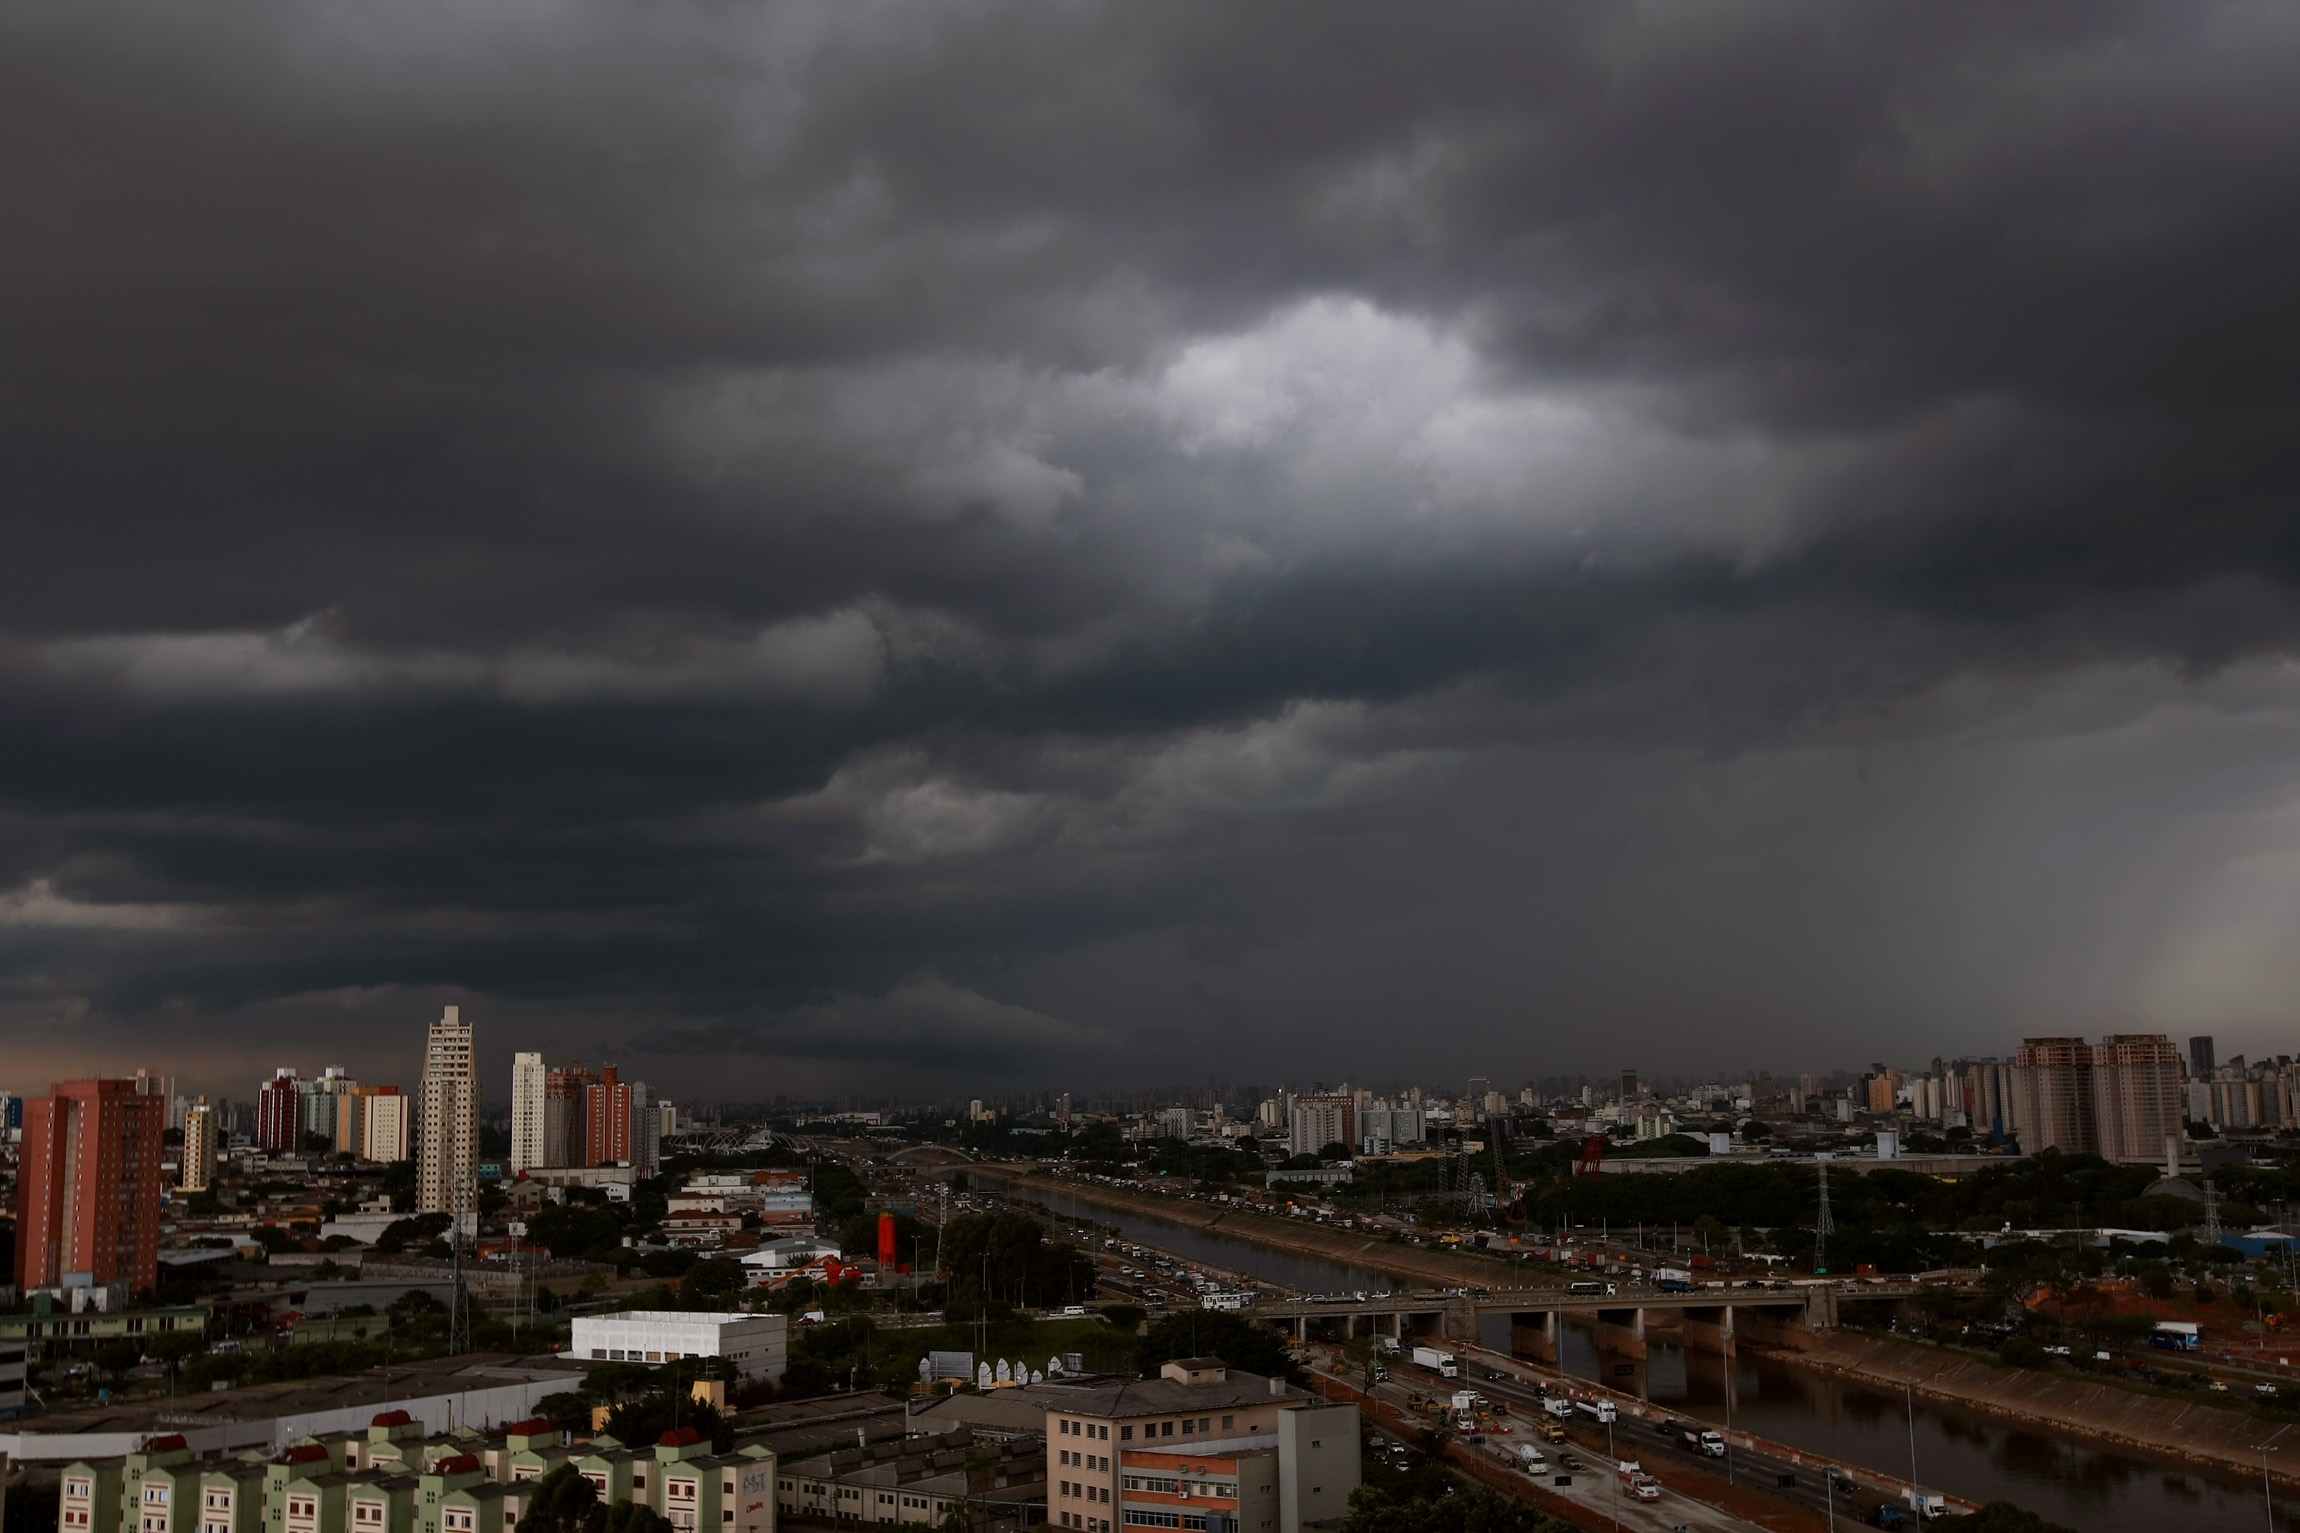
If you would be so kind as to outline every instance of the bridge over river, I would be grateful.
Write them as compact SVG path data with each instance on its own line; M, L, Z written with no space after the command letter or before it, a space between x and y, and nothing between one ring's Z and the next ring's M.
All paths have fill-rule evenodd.
M1582 1317L1601 1350L1624 1357L1645 1358L1647 1331L1665 1331L1686 1346L1731 1355L1739 1338L1777 1344L1791 1341L1786 1332L1832 1330L1843 1304L1904 1306L1926 1290L1916 1284L1811 1282L1759 1287L1706 1286L1686 1291L1619 1283L1611 1293L1575 1293L1566 1285L1491 1290L1485 1289L1310 1297L1256 1305L1254 1319L1291 1330L1297 1339L1385 1334L1408 1346L1418 1337L1477 1342L1480 1315L1507 1313L1511 1320L1511 1350L1517 1355L1551 1364L1558 1362L1558 1329L1564 1316Z

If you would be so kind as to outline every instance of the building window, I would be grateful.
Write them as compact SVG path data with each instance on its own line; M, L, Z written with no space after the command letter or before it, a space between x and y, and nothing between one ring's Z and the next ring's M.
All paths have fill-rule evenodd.
M1121 1441L1129 1441L1133 1440L1134 1434L1134 1427L1130 1425L1121 1427Z
M1176 1423L1170 1420L1161 1424L1161 1436L1170 1437L1174 1435Z
M1233 1429L1235 1424L1235 1419L1234 1415L1224 1415L1222 1422L1223 1430L1228 1431Z
M1182 1423L1182 1432L1184 1436L1192 1435L1195 1423L1189 1419L1184 1419Z

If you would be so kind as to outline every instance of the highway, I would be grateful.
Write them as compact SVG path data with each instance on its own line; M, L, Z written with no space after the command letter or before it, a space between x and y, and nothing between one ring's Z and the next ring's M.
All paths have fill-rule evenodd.
M1674 1419L1697 1428L1722 1428L1723 1423L1661 1413L1642 1419L1624 1413L1611 1430L1611 1451L1670 1479L1670 1469L1697 1469L1778 1495L1850 1527L1864 1522L1879 1503L1891 1502L1906 1511L1897 1482L1888 1491L1854 1467L1847 1478L1832 1481L1812 1461L1801 1464L1775 1453L1736 1444L1723 1462L1663 1437L1658 1427ZM1532 1435L1544 1398L1534 1384L1545 1383L1558 1390L1586 1389L1588 1384L1514 1359L1508 1362L1456 1346L1465 1377L1453 1382L1407 1363L1391 1362L1392 1380L1376 1389L1381 1399L1403 1407L1410 1393L1441 1399L1464 1387L1509 1404L1512 1433L1486 1439L1486 1446L1503 1445L1513 1453L1517 1443L1540 1440ZM1588 1463L1603 1465L1609 1452L1607 1430L1580 1415L1565 1424L1571 1450Z

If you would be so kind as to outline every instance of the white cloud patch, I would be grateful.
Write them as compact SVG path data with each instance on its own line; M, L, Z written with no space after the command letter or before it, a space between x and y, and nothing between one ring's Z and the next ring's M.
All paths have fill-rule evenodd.
M181 928L194 924L202 914L198 907L183 904L80 901L57 891L50 879L40 878L0 894L0 928L152 932Z
M743 697L841 707L860 706L875 694L886 663L885 645L870 614L850 608L772 625L746 640L688 639L638 652L528 648L498 658L448 653L395 654L364 649L345 640L327 614L313 616L278 630L195 634L133 634L60 641L36 652L41 665L69 679L102 682L155 698L291 697L382 690L466 690L494 692L524 704L550 704L596 699Z

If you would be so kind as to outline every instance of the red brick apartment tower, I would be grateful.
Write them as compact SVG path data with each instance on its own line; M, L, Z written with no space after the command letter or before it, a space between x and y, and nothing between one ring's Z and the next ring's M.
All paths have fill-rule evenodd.
M631 1160L633 1156L631 1128L632 1086L619 1081L617 1067L609 1066L602 1069L600 1081L587 1087L588 1122L587 1145L589 1166L610 1166Z
M132 1294L155 1286L162 1186L161 1149L169 1103L158 1097L140 1095L133 1079L71 1081L53 1086L50 1096L26 1102L20 1159L16 1279L20 1289L60 1286L68 1276L84 1274L94 1285L125 1283Z

